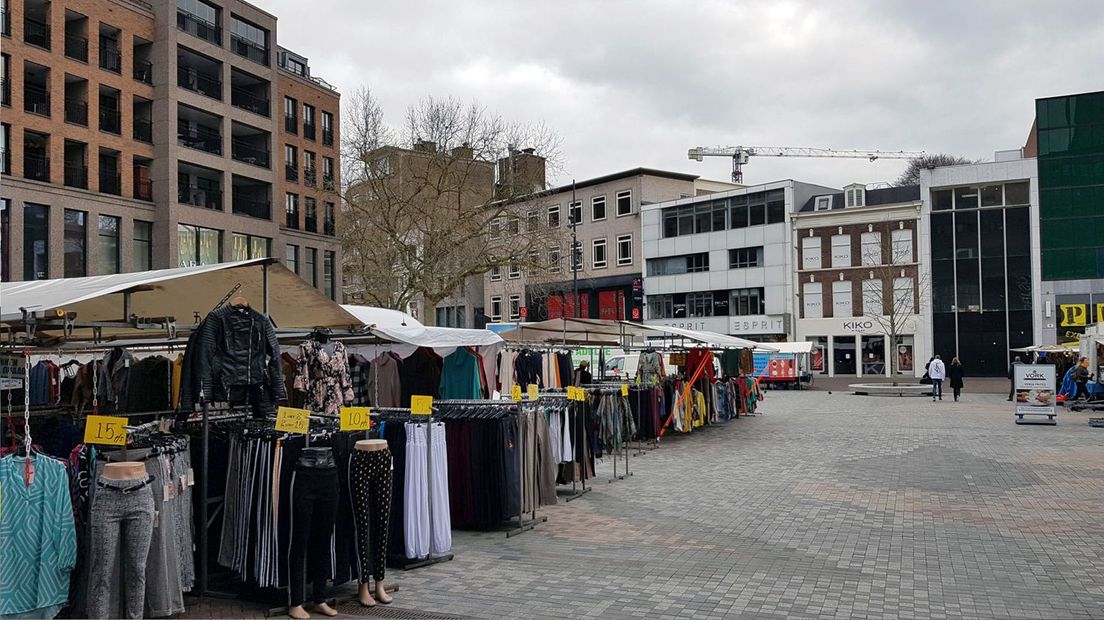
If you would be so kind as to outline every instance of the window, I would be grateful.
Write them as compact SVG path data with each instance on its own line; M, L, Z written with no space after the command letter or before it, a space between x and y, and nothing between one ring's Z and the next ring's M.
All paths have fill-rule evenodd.
M687 316L692 317L704 317L713 315L713 292L696 292L686 294L686 300Z
M709 270L709 252L692 254L647 260L647 276L673 275L688 273L704 272Z
M201 0L177 0L177 28L215 44L221 45L220 13L219 9Z
M336 182L334 159L323 155L323 189L330 191L334 191Z
M99 275L116 274L120 272L120 246L119 242L120 228L120 218L116 217L100 215L98 219L98 231Z
M618 217L629 215L632 213L632 193L630 189L616 193L616 213Z
M520 312L521 304L520 295L509 295L509 316L510 320L515 321L520 319Z
M304 271L305 279L312 287L317 285L316 269L317 249L313 248L307 248L306 251L304 263Z
M82 277L87 275L86 262L87 216L86 212L66 209L64 213L64 277Z
M751 226L762 225L766 223L765 202L765 194L759 193L757 194L752 194L748 196L749 225Z
M572 257L571 256L570 269L573 271L579 271L583 269L584 265L582 242L576 241L573 246Z
M494 282L502 280L502 272L501 267L497 266L493 266L490 271L490 281Z
M304 200L304 230L308 232L317 232L317 219L316 200L312 197L306 197Z
M134 271L146 271L152 269L152 241L153 223L143 221L135 220L133 224L134 228L133 237L133 267Z
M537 231L539 227L539 216L538 211L534 210L530 210L527 214L527 226L526 230L531 233Z
M286 251L285 262L288 269L294 273L299 274L299 246L294 244L286 244Z
M592 242L592 267L595 269L601 269L607 267L607 244L606 239L602 238L603 239L594 239Z
M287 193L285 205L285 224L287 228L299 229L299 210L298 195L293 193Z
M852 188L845 191L846 199L845 207L849 207L864 206L864 188Z
M758 267L762 266L763 258L763 246L743 248L729 250L729 269Z
M559 246L553 246L549 248L548 269L549 273L560 273L561 269L561 254Z
M232 51L253 61L267 66L269 64L267 31L234 15L231 15L231 45Z
M861 234L861 264L867 266L882 265L881 232L865 232Z
M850 281L832 281L833 310L833 316L837 318L853 316L852 305L852 286Z
M528 267L531 273L540 273L540 256L538 248L533 247L528 250L526 259L529 266Z
M293 134L296 134L298 130L298 123L297 114L298 102L294 99L286 96L284 99L285 104L284 108L285 114L285 130Z
M285 178L289 181L298 181L298 149L293 145L287 144L285 147Z
M511 216L507 218L506 225L506 232L511 235L518 235L520 232L520 218L516 216Z
M502 222L501 218L494 218L489 225L489 236L493 239L499 239L502 235Z
M892 264L910 263L914 261L913 252L912 233L912 229L900 229L892 231L891 237L892 245Z
M316 185L316 156L314 152L308 150L304 150L303 155L303 182L304 184L312 187Z
M569 224L573 223L578 224L582 223L582 201L578 201L569 204Z
M835 235L831 237L832 260L832 267L835 268L852 266L851 253L851 246L850 235Z
M490 299L490 319L494 322L501 322L502 316L502 296L492 296Z
M633 262L632 242L633 238L631 234L627 235L621 235L617 237L617 266L631 265Z
M237 233L234 233L232 237L231 260L237 261L269 257L269 238Z
M823 318L823 313L822 293L823 289L821 282L807 282L802 284L803 310L803 318Z
M773 190L767 193L767 224L782 223L786 221L785 196L784 190Z
M556 205L548 207L547 215L548 227L551 229L558 228L560 224L560 209L559 205Z
M332 146L334 138L333 133L334 122L333 121L333 114L329 112L324 111L321 113L322 127L322 143L327 146Z
M335 209L336 211L335 203L331 202L324 202L323 233L329 236L335 236L336 234Z
M314 141L315 138L315 110L314 106L307 104L303 104L303 136Z
M832 206L832 196L819 196L815 198L814 211L823 211L830 210Z
M0 126L0 173L5 174L11 174L10 157L11 152L10 143L11 129L10 125L3 122Z
M821 254L821 237L802 237L801 241L802 255L802 269L819 269L822 267Z
M216 264L221 262L221 231L195 226L183 224L178 224L178 237L177 241L178 255L178 266L183 267Z
M10 199L4 198L0 198L0 281L11 281L11 275L10 268L11 260L10 249L12 244L11 237L10 223L11 215L11 203Z
M601 221L606 219L606 201L605 196L592 197L592 221Z
M335 277L335 263L336 257L334 251L324 251L323 280L323 290L331 300L336 300Z
M507 275L508 279L519 279L521 276L521 270L518 264L515 263L508 266L508 271Z
M877 279L867 279L862 281L862 292L863 314L866 316L879 316L884 314L883 300L882 295L882 281Z
M730 292L729 299L729 314L736 316L748 316L765 314L764 303L764 288L755 288L735 289Z
M674 318L674 304L672 295L650 295L647 299L649 318L656 319Z
M914 288L912 277L905 277L903 278L895 278L893 284L893 291L894 297L893 308L896 314L901 315L915 313L915 301L913 292Z

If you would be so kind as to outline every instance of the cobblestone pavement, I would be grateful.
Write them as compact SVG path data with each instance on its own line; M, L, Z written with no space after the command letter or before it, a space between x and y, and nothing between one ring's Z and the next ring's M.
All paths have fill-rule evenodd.
M394 605L409 609L483 617L887 617L914 618L972 617L1104 618L1104 429L1089 428L1086 415L1062 414L1057 427L1015 425L1002 396L974 394L961 403L920 398L865 397L823 392L772 392L762 416L737 420L688 435L666 438L660 449L632 459L633 477L610 484L607 462L588 496L543 510L549 522L509 540L501 533L454 532L454 561L388 576L401 586Z

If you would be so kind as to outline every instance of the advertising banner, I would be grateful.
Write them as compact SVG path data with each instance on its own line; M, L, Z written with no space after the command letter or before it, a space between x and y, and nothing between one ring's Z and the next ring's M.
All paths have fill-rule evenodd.
M1015 415L1055 415L1055 397L1056 369L1055 365L1037 364L1015 364L1014 369L1015 407Z
M780 353L755 353L753 357L754 361L754 374L765 379L796 379L796 362L794 354Z

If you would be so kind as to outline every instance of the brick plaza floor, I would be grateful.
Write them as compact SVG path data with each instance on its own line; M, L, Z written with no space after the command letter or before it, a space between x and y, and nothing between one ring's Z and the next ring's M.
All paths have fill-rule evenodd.
M602 464L590 495L543 510L549 521L533 531L508 539L501 533L454 532L455 561L411 571L390 571L388 577L400 586L395 608L481 617L971 617L1104 618L1104 429L1089 428L1086 415L1061 414L1058 427L1016 426L1003 396L973 393L962 403L921 398L867 397L812 391L771 393L761 416L736 420L685 436L668 437L658 450L631 459L633 477L609 485L610 464ZM211 603L187 614L249 615L249 608Z

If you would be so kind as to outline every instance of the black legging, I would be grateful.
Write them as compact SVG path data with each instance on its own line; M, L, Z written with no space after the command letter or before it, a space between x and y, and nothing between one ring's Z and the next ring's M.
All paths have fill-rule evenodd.
M1074 397L1074 401L1080 399L1083 395L1087 401L1090 397L1089 393L1087 389L1087 382L1080 381L1076 383L1076 392Z
M312 602L321 603L328 599L329 593L326 582L330 575L330 544L336 518L339 488L336 468L322 469L301 468L297 466L294 471L291 487L291 537L289 547L289 606L293 607L305 603L305 583L309 580L313 583Z

